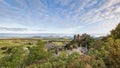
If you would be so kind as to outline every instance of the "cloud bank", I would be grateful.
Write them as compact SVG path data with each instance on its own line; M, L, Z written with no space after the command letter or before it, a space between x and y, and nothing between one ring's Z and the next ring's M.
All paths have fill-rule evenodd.
M109 31L113 29L120 21L120 0L0 0L0 25L1 23L0 27L9 27L10 29L6 29L11 31L11 27L12 28L16 28L14 27L21 28L26 28L29 30L31 30L27 33L36 31L39 33L78 33L88 33L92 35L104 35L109 34ZM21 32L28 31L26 30L22 31L19 32ZM39 31L39 30L43 30L44 31ZM13 30L13 32L17 32L15 31ZM3 30L2 32L4 32Z

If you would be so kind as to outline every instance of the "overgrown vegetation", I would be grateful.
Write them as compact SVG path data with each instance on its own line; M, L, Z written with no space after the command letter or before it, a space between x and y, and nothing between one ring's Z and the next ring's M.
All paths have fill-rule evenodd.
M110 35L108 36L96 39L90 36L91 35L83 34L81 40L71 41L70 44L71 45L74 47L83 46L88 45L88 53L86 54L81 55L77 52L73 52L72 54L68 54L68 52L64 49L60 52L58 56L54 56L54 50L47 51L45 47L45 43L41 40L36 40L38 41L32 40L14 40L10 41L12 40L5 41L7 40L0 40L0 68L120 68L120 24L118 24L118 26L113 30L112 30ZM59 43L54 42L57 44ZM62 44L64 44L63 42Z

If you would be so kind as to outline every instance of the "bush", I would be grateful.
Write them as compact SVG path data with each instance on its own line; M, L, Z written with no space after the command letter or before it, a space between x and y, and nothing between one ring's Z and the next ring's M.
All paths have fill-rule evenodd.
M23 48L25 48L23 46L20 46L13 48L10 54L5 56L4 57L0 59L0 66L4 68L4 67L7 68L20 68L25 67L25 64L27 57L28 54L26 52Z
M47 59L49 57L49 53L45 51L45 47L44 43L40 40L39 40L36 46L34 46L29 49L30 51L29 56L28 54L28 59L27 64L30 64L41 60L42 59Z

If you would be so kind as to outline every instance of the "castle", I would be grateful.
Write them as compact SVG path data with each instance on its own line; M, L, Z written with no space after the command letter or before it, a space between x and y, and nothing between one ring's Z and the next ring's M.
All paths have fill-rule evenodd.
M74 41L81 40L82 39L80 35L81 34L76 34L78 35L74 35Z

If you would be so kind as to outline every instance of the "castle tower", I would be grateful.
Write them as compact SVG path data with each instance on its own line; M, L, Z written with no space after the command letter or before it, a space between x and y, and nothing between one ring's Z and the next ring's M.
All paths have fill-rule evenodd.
M78 41L79 39L80 41L81 37L78 33L77 38Z
M74 36L74 40L77 40L77 36L75 34Z

